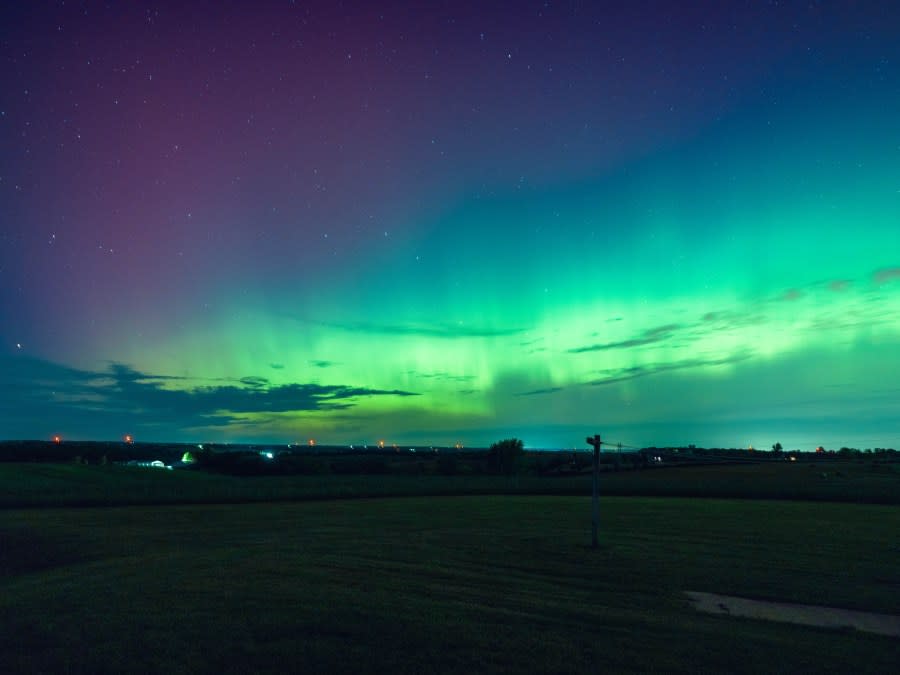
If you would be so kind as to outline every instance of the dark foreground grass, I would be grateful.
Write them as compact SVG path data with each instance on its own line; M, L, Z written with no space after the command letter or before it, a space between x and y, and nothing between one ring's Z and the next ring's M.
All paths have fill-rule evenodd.
M119 466L89 466L70 464L0 464L0 508L36 506L104 506L158 504L240 503L254 502L408 496L508 494L585 494L590 491L590 479L585 477L542 478L537 476L505 476L483 475L472 476L338 475L234 476L210 473L200 470L168 470Z
M302 503L69 509L5 510L0 519L0 673L459 672L890 672L896 667L896 640L882 636L696 614L680 593L687 589L888 612L900 607L900 510L892 506L818 503L605 497L602 501L602 546L589 550L589 498L522 496L323 501Z
M24 464L0 463L0 508L36 506L85 506L196 503L224 503L397 496L512 494L579 495L590 494L590 475L544 477L533 475L496 476L484 475L456 476L428 475L299 475L243 477L213 474L196 470L171 471L119 466L89 466L70 464ZM789 463L782 462L736 465L685 466L637 471L608 472L601 474L601 491L603 495L705 497L756 499L788 499L900 504L900 463L864 462Z

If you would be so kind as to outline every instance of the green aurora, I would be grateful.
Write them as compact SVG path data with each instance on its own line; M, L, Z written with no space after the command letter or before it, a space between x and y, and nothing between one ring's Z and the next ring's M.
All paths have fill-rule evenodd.
M421 62L358 61L366 31L341 44L344 71L239 71L217 90L212 65L187 66L191 54L210 55L215 26L184 48L185 82L207 81L196 108L182 102L179 78L166 78L164 49L143 55L161 90L121 90L128 117L94 91L93 75L72 71L72 95L102 123L75 111L81 134L101 139L90 152L52 143L55 122L32 91L65 98L38 63L28 97L6 109L7 131L39 126L48 146L11 136L20 153L5 163L5 186L27 186L3 197L14 226L3 248L3 336L0 430L7 437L119 438L129 432L141 440L436 444L483 445L504 437L521 436L529 447L581 447L588 432L633 446L666 445L825 447L900 447L900 74L893 12L884 8L783 17L773 9L746 12L759 40L703 38L686 16L680 31L657 24L658 45L632 43L577 17L559 19L580 37L564 48L547 40L526 59L531 17L510 17L506 45L494 55L487 32L472 45L437 32L435 54ZM600 46L605 38L639 65L628 72ZM82 57L73 46L58 49L66 64ZM455 24L473 28L480 14L471 10ZM24 70L7 81L24 88ZM693 35L698 52L681 44Z

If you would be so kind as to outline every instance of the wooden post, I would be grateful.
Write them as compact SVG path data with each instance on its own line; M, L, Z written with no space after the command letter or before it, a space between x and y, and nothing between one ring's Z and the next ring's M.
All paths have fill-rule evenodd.
M597 434L592 437L587 437L586 442L593 447L593 470L592 493L592 548L598 548L599 499L599 458L600 448L602 443L600 435Z

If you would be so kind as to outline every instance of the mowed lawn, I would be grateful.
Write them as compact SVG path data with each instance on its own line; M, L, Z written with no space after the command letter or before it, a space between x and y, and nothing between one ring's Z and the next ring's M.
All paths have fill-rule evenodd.
M0 673L475 672L891 672L896 668L897 638L694 613L681 591L698 590L885 612L900 609L900 508L880 505L607 496L601 502L601 547L590 550L590 499L582 497L522 496L473 496L217 505L7 510L0 512Z
M536 475L345 475L341 474L258 476L232 476L199 471L173 471L117 466L0 462L0 509L36 506L94 506L282 501L344 498L449 495L529 494L534 495L590 495L591 475L541 477ZM601 476L601 494L621 496L700 497L838 501L900 505L900 463L864 462L767 462L752 464L673 466L641 471L604 472Z

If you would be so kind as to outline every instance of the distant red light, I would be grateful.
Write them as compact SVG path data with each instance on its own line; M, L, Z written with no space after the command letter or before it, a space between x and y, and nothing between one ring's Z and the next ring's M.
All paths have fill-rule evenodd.
M53 442L57 444L60 444L61 442L61 438L59 435L55 435L53 438Z

